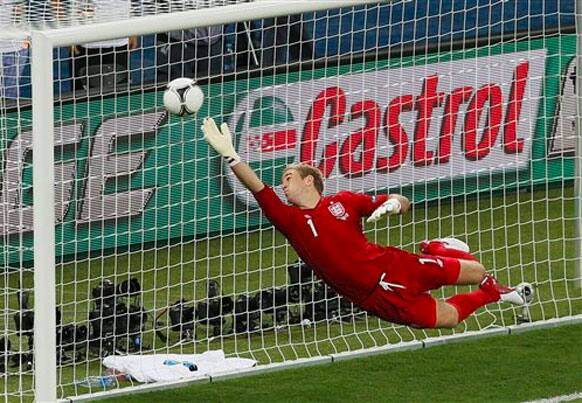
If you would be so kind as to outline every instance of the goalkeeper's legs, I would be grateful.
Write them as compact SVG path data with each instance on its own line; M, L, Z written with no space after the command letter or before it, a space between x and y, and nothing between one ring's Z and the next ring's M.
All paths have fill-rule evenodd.
M458 260L460 265L459 275L455 283L448 285L464 285L479 284L485 276L486 272L485 268L470 252L469 246L464 242L454 238L442 238L421 242L419 246L422 254L441 257L454 258Z
M482 306L499 301L508 302L517 305L522 305L526 303L526 299L524 294L525 290L521 290L505 286L501 284L491 275L485 275L482 280L478 289L468 293L460 294L451 297L445 300L437 300L436 327L442 327L449 328L454 327L465 319Z
M471 260L465 260L459 259L460 266L459 275L458 279L454 285L467 285L478 284L482 281L486 274L486 269L480 262Z
M501 285L494 277L486 273L485 267L469 253L469 247L464 242L451 238L440 239L421 243L421 249L423 253L440 256L456 257L460 265L459 274L456 284L460 285L479 284L479 288L471 292L456 295L445 300L436 300L436 327L453 328L481 307L499 300L519 305L526 303L524 297L515 289Z
M439 257L442 261L445 258L455 258L459 263L459 273L456 281L452 283L442 282L441 285L446 285L450 284L459 285L463 285L480 284L480 289L487 290L490 294L498 296L497 300L518 305L523 305L526 301L527 297L531 298L533 287L528 283L519 284L515 289L500 284L492 275L487 274L485 268L470 252L469 246L464 242L454 238L443 238L429 241L423 241L420 245L421 252L425 255ZM480 298L477 298L475 303L469 304L469 307L479 302ZM466 317L465 313L461 312L461 317Z
M481 307L499 300L499 296L487 292L479 288L480 289L467 293L455 295L445 300L437 300L436 327L452 328L456 326Z

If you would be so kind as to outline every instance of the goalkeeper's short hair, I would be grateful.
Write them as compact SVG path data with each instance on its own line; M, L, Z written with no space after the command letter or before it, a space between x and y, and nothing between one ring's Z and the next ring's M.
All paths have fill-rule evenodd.
M324 180L322 172L318 168L313 166L306 163L297 163L287 166L284 171L283 176L287 170L293 169L297 171L300 175L302 179L310 175L314 178L314 185L319 194L323 194L324 184Z

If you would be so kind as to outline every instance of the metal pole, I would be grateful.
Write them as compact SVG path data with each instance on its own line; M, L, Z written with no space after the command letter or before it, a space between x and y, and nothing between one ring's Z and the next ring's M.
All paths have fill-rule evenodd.
M55 245L54 168L53 75L53 45L44 33L35 31L32 35L31 51L32 55L31 75L32 81L33 155L34 269L34 364L35 396L37 402L56 402L56 297L55 274Z

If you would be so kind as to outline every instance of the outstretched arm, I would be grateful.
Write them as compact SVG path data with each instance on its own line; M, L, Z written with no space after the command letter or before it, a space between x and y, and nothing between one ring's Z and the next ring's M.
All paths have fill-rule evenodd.
M233 172L242 184L253 193L257 193L261 191L265 186L248 164L244 162L240 161L231 167Z
M257 193L264 188L264 184L247 164L241 161L240 157L234 148L230 131L226 123L222 123L220 131L212 118L205 118L201 127L204 134L204 138L212 148L226 160L229 164L234 173L242 184L253 193Z

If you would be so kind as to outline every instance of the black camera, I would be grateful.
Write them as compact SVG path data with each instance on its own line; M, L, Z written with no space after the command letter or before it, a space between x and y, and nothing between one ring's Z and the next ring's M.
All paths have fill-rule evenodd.
M352 319L355 314L361 310L346 299L338 294L335 290L319 281L313 289L313 298L311 302L307 303L305 308L304 317L312 321L331 320L337 320L348 321Z
M17 311L13 316L17 333L17 335L22 336L28 336L33 337L34 319L34 312L31 310Z
M214 280L209 280L207 287L207 299L200 301L196 304L196 315L197 323L211 327L213 336L217 336L221 334L224 326L225 320L224 315L229 314L233 311L234 305L233 299L228 296L221 296L219 284Z
M241 293L236 299L234 304L233 327L234 333L239 333L250 332L259 329L259 323L261 316L259 309L260 307L260 295L258 294L252 297Z
M74 351L78 352L86 347L88 336L88 330L86 325L80 325L68 324L60 327L57 342L61 347L64 351Z
M19 336L33 337L34 319L34 311L29 308L29 293L26 291L20 291L18 295L19 299L19 311L15 313L13 317L18 337ZM60 312L61 311L57 310L57 323L61 322L60 321Z
M4 337L0 337L0 374L4 374L6 371L6 364L11 353L10 354L11 347L11 343L8 337L2 336Z
M312 269L308 265L301 261L297 261L287 267L289 279L289 302L293 303L308 302L312 296L313 274Z
M136 278L130 278L129 280L125 280L117 285L116 289L118 297L137 297L141 295L141 286L139 282Z
M213 332L213 336L217 336L221 334L225 321L225 316L233 311L234 303L232 298L227 296L216 297L198 302L196 306L196 318L198 323L212 327Z
M175 302L170 306L168 315L169 315L171 325L170 330L180 333L182 341L192 339L192 336L194 328L194 322L195 310L194 306L187 304L185 299L182 299Z
M31 370L33 365L34 331L34 311L29 306L29 295L28 291L20 291L18 296L19 304L19 311L16 312L13 317L16 331L16 336L21 337L26 337L27 341L27 348L25 349L20 348L19 351L11 353L12 367L18 367L22 370ZM57 326L60 324L60 310L57 308L56 312ZM10 342L7 338L8 343L10 344Z
M146 311L137 300L141 294L141 287L137 279L132 278L115 285L110 279L105 279L98 285L92 289L94 308L89 313L89 323L91 328L90 345L93 351L102 356L107 356L118 350L125 352L137 351L142 347L140 334L144 330L148 315Z
M260 291L260 306L261 312L273 316L273 325L284 321L286 318L289 311L287 288L277 287L275 288L267 289Z
M183 298L173 303L168 309L168 314L170 322L170 331L179 332L181 341L193 339L196 325L205 325L212 328L213 335L217 336L222 333L223 326L225 322L224 316L232 312L234 305L232 298L227 296L220 296L220 288L218 283L214 280L209 280L207 287L207 298L196 303L189 303ZM162 341L167 342L167 335L158 327L164 325L164 322L155 320L156 334Z
M212 279L211 278L208 282L207 287L207 298L209 299L217 297L220 295L220 287L217 281Z
M91 293L95 304L97 307L106 306L111 306L115 305L115 297L116 291L114 283L108 279L104 279L99 285L93 288Z

